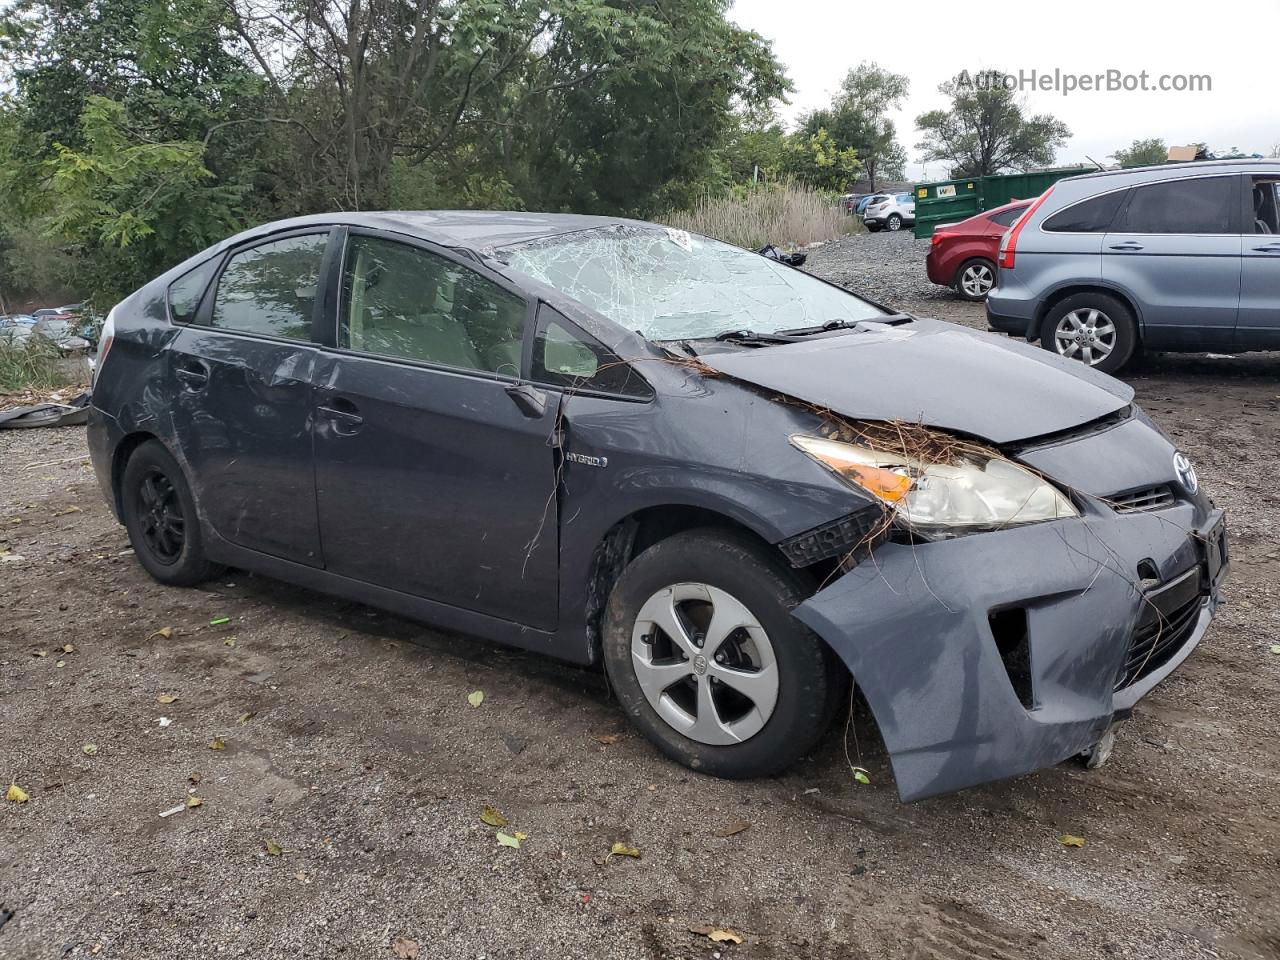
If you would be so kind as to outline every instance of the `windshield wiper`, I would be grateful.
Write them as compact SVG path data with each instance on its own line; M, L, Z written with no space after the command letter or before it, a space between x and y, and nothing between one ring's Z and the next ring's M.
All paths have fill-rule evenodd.
M795 342L796 338L783 333L758 333L746 329L725 331L714 336L715 341L728 341L750 343L788 343Z
M779 333L790 338L807 336L839 330L857 329L866 324L888 324L892 325L910 321L915 319L912 315L905 313L899 313L853 321L849 320L833 320L821 325L784 330Z

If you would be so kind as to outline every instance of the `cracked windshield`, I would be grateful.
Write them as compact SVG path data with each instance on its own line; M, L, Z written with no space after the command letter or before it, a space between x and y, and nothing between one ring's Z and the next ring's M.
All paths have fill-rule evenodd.
M617 225L582 231L498 249L497 256L508 265L584 303L610 319L654 341L708 339L729 331L749 330L760 335L841 321L849 323L883 317L884 312L870 303L797 270L745 249L672 228Z

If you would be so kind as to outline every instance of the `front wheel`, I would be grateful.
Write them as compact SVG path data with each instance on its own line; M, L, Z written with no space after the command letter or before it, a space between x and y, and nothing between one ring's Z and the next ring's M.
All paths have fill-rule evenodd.
M902 223L902 218L897 214L893 214L887 219L886 224L888 230L896 232L901 229Z
M1104 373L1113 374L1123 368L1134 355L1137 345L1137 329L1133 314L1127 306L1114 297L1102 293L1085 292L1066 297L1051 309L1045 319L1041 337L1042 347L1064 357L1080 361Z
M965 263L957 274L954 286L961 298L974 302L984 301L995 282L995 264L986 259L974 259Z
M224 568L209 561L204 553L202 536L193 498L179 465L159 441L151 440L139 446L131 455L125 467L121 483L121 502L124 522L137 558L152 577L167 585L190 586L217 575Z
M791 572L747 536L711 529L680 532L646 550L628 565L610 594L603 639L605 668L623 709L643 734L670 758L701 772L734 779L771 775L785 769L815 746L847 690L848 674L823 642L790 614L806 596Z

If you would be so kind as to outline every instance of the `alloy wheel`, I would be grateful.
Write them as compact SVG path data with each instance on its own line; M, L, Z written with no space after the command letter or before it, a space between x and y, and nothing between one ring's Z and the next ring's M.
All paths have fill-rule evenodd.
M158 469L151 469L144 475L137 489L138 505L144 542L156 560L167 565L175 563L181 556L185 539L185 523L177 490L168 476Z
M651 708L671 727L688 738L709 745L728 745L744 742L764 728L776 706L779 688L778 670L773 649L765 630L747 607L724 590L702 583L678 583L659 590L642 605L633 628L631 650L635 676Z
M961 286L965 294L973 298L978 299L985 297L993 285L994 277L991 269L987 265L979 263L970 265L961 274Z
M1115 325L1106 314L1095 308L1080 308L1069 312L1060 319L1055 330L1054 341L1056 352L1067 358L1080 360L1092 366L1100 363L1108 357L1116 347L1117 333Z

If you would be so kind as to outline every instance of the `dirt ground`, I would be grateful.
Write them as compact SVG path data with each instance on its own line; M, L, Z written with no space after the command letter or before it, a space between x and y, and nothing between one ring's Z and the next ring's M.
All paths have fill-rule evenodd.
M196 589L161 588L143 573L102 500L87 461L82 428L0 432L0 790L16 781L30 802L0 802L0 921L0 958L113 957L592 958L1163 958L1280 956L1280 656L1276 655L1280 570L1276 476L1280 475L1280 356L1155 358L1130 376L1141 402L1194 459L1203 483L1229 511L1235 561L1221 617L1195 655L1136 710L1106 768L1090 772L1075 764L913 805L901 805L869 718L858 717L847 747L872 774L867 787L851 779L841 729L784 777L742 784L717 781L671 765L626 728L598 674L456 636L240 572ZM479 814L492 804L526 837L518 849L500 846ZM896 304L978 325L981 310L952 300ZM616 841L638 848L641 857L606 856ZM710 940L713 928L735 930L742 944ZM1059 843L1064 833L1084 838L1081 849ZM159 816L197 796L201 805Z

